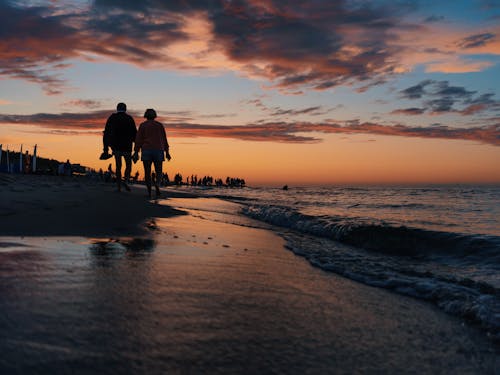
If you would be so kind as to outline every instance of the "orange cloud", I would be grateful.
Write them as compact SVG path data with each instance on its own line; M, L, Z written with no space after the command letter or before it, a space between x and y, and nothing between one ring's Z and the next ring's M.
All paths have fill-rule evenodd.
M397 36L396 44L400 47L397 57L401 63L401 71L410 71L417 65L424 65L426 72L458 73L479 72L494 64L484 56L500 56L500 26L492 25L485 31L455 27L442 23L433 23L431 24L421 24L412 28L401 28L393 31ZM482 59L478 60L478 55L482 55ZM470 59L473 55L476 59Z
M445 126L414 127L403 125L390 126L371 122L347 121L343 122L331 121L314 123L310 122L271 122L241 125L210 125L190 123L166 123L164 119L159 119L165 123L169 134L178 137L208 137L267 142L290 143L317 143L322 141L316 134L320 133L329 134L366 134L439 139L462 139L500 146L500 119L491 119L492 124L487 126L462 128L453 128ZM28 115L0 115L0 123L23 125L35 125L49 129L49 132L71 135L92 133L97 134L103 130L105 120L110 113L106 111L93 111L95 112L83 113L40 114Z

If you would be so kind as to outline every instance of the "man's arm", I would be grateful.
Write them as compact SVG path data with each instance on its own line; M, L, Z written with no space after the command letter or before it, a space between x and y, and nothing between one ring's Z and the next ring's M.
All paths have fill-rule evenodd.
M108 154L109 148L110 147L112 147L111 143L112 135L112 125L111 116L110 116L107 121L103 133L103 151Z

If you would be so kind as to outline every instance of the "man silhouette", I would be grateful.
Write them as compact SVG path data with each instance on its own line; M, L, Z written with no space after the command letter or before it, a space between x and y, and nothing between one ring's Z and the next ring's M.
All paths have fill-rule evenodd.
M115 157L116 167L116 172L117 190L120 192L122 183L126 190L130 190L127 184L130 178L132 163L131 157L132 147L137 131L134 119L126 113L127 108L125 103L118 103L117 108L117 112L111 114L107 120L103 136L103 154L100 159L106 159L110 146ZM121 176L122 156L125 161L124 181L123 182Z

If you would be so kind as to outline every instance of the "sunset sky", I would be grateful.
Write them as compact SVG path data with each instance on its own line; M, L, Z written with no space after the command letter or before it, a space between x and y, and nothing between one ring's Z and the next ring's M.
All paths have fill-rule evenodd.
M109 161L97 160L102 148L102 132L107 117L115 110L117 102L124 101L139 126L145 108L155 108L167 129L173 160L165 165L171 178L175 173L204 175L244 177L250 185L365 183L500 183L500 0L451 1L378 1L178 0L12 1L0 0L0 142L6 150L32 149L38 143L39 155L105 169Z

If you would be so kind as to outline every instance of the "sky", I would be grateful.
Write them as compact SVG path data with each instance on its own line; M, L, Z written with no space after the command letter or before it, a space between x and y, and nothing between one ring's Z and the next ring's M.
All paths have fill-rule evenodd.
M125 102L138 127L142 120L146 108L154 108L165 126L171 147L172 161L163 165L171 178L178 172L185 176L242 177L250 186L385 183L500 183L500 0L435 1L231 0L134 0L16 1L0 0L0 143L3 149L31 151L36 143L40 156L106 169L109 162L97 160L102 150L102 133L107 117L115 111L117 102Z

